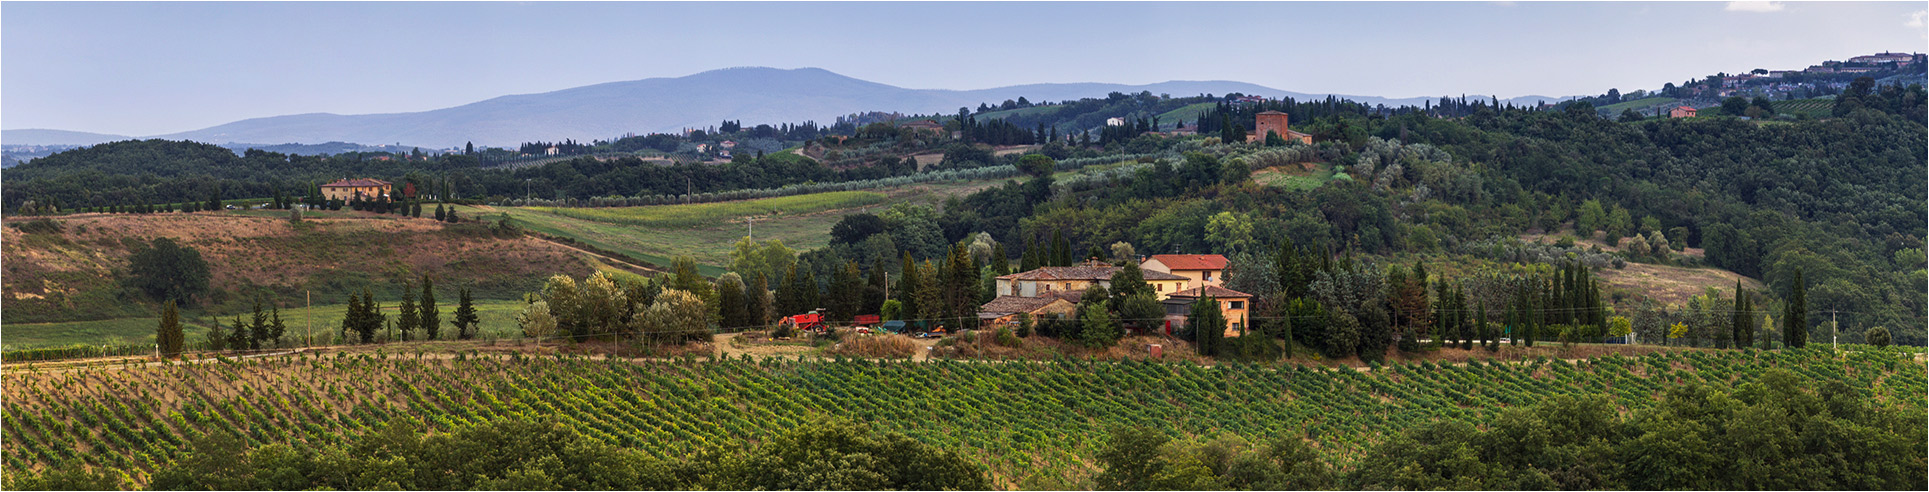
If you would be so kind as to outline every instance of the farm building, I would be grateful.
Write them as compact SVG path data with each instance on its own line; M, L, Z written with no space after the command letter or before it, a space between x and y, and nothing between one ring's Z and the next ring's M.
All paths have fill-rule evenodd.
M1313 137L1309 134L1289 130L1289 114L1277 111L1266 111L1255 115L1255 131L1247 136L1247 142L1263 142L1268 133L1275 133L1288 141L1311 145Z
M1119 271L1119 267L1097 261L1087 261L1076 266L1066 267L1044 267L1029 271L997 277L997 294L1001 296L1038 297L1054 292L1081 291L1095 284L1111 288L1111 279ZM1164 272L1143 271L1145 281L1154 287L1155 294L1162 300L1167 293L1179 291L1187 288L1189 278Z
M324 198L334 200L373 199L389 196L391 189L390 183L379 180L366 178L340 180L319 186Z
M1035 297L999 296L979 308L978 315L981 322L993 324L1014 324L1019 313L1029 314L1034 319L1049 315L1055 315L1067 318L1076 318L1077 304L1082 297L1082 291L1056 291Z
M1696 116L1697 110L1694 108L1686 106L1679 106L1670 110L1669 115L1672 118L1691 118Z

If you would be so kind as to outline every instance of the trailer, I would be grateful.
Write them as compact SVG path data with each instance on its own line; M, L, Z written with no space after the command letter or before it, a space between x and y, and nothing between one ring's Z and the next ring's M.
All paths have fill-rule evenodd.
M800 330L816 332L824 330L823 315L819 313L808 313L784 317L778 322L779 326L795 330Z

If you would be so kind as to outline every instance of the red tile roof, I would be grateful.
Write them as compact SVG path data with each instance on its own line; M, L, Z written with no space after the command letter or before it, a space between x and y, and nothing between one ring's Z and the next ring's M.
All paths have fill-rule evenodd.
M1065 267L1043 267L1029 271L1005 275L997 278L1009 280L1085 280L1089 281L1110 280L1120 268L1112 265L1088 262L1079 266ZM1147 270L1142 272L1145 280L1188 280L1184 277L1168 273Z
M986 317L995 317L1024 312L1033 312L1062 300L1058 297L1036 297L998 296L994 300L983 305L978 310L981 318Z
M366 178L358 178L356 179L344 179L322 185L320 187L375 187L388 186L390 183L384 181Z
M1152 255L1150 259L1158 260L1172 270L1223 270L1228 262L1227 258L1221 255L1200 255L1167 254L1163 255Z
M1215 286L1205 286L1181 291L1170 294L1168 297L1174 297L1197 298L1202 296L1216 298L1249 298L1253 295Z

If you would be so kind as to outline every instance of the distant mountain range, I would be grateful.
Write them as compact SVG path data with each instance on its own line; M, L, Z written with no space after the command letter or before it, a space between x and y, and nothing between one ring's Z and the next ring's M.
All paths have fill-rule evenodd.
M958 109L1023 97L1036 102L1102 97L1111 92L1169 94L1176 96L1237 93L1269 97L1324 98L1327 94L1297 93L1236 81L1172 81L1143 85L1095 83L1033 84L974 90L909 89L852 78L817 68L782 69L755 67L715 70L687 76L606 83L535 94L504 96L459 106L421 112L350 115L319 113L252 118L198 130L146 137L207 142L373 143L402 142L409 146L448 148L470 143L503 147L530 141L607 139L627 133L671 132L714 125L724 120L739 120L747 124L816 122L827 124L842 115L873 111L913 113L953 113ZM3 131L0 144L91 144L131 137L39 129ZM1335 95L1367 104L1419 105L1431 97L1389 98L1367 96ZM1557 98L1529 96L1505 100L1517 104L1535 104Z

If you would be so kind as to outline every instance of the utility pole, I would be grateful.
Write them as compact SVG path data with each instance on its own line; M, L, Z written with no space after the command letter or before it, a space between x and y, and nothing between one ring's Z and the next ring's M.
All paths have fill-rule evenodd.
M1839 325L1837 319L1836 319L1838 311L1834 310L1829 311L1831 315L1832 343L1832 348L1839 351Z

